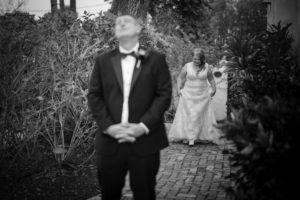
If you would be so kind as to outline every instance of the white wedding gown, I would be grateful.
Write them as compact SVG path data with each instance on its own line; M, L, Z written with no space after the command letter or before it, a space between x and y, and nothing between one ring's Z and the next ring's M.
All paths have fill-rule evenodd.
M223 74L219 77L215 77L215 79L217 91L212 101L213 108L216 120L223 120L227 118L227 84L228 86L227 80L228 74L227 76L226 67L224 66L218 69L214 67L213 72L218 71L222 73Z
M194 70L192 62L186 64L186 71L187 71L185 84L182 90L175 116L169 132L168 137L170 141L189 140L201 140L210 141L219 145L220 141L220 131L213 126L216 122L213 109L212 108L212 100L210 96L210 85L207 78L207 72L209 65L207 64L205 65L205 69L198 73Z

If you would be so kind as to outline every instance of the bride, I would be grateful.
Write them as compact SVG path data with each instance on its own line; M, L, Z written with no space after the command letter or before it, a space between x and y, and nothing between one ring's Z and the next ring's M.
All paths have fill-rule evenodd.
M205 61L205 54L199 47L193 50L193 61L185 65L182 69L178 78L178 89L180 97L173 123L171 126L168 136L171 141L180 140L184 141L188 140L189 146L193 146L195 141L198 140L208 141L219 144L219 134L216 128L213 127L215 120L213 109L211 108L212 102L212 98L216 92L216 86L210 66Z

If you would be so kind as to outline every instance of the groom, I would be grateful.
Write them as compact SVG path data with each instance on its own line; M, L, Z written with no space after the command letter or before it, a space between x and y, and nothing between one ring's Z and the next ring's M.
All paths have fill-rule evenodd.
M129 171L130 184L135 200L149 200L155 199L155 193L156 175L158 171L160 163L160 150L168 146L168 142L164 126L163 115L168 108L170 104L172 90L169 70L164 55L155 51L141 48L139 44L139 36L141 27L135 18L128 15L124 15L117 18L115 22L115 35L119 42L119 48L102 54L97 57L93 71L91 75L88 97L88 101L90 109L99 127L96 136L95 144L97 155L98 178L102 191L102 199L107 200L117 200L121 199L126 173Z

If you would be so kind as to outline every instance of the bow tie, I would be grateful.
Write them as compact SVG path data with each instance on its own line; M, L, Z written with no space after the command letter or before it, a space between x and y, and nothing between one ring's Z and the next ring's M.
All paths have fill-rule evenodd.
M137 57L134 51L133 51L129 53L124 53L120 52L121 58L126 58L128 56L132 56L136 58Z

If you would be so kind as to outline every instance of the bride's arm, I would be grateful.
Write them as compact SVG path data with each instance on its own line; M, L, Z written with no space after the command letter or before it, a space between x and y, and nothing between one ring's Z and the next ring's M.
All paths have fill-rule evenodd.
M207 74L208 80L212 88L212 91L210 95L211 95L212 98L215 94L216 92L216 84L214 79L213 74L210 68L208 68Z
M184 86L186 79L186 73L187 75L186 67L187 69L186 64L182 69L177 79L177 86L179 94L180 94L180 91Z

